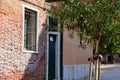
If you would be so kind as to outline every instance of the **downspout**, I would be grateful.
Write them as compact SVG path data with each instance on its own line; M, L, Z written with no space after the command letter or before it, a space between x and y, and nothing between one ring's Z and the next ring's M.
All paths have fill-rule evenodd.
M60 70L61 74L60 72L61 80L63 80L63 26L61 25L60 29L62 29L62 32L59 33L61 33L60 40L60 46L61 44L60 49Z

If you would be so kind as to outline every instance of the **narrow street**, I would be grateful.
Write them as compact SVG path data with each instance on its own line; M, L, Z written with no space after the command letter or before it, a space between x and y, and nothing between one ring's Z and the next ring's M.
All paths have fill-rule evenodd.
M101 79L99 80L120 80L120 65L116 65L118 66L114 65L111 67L107 67L101 68Z

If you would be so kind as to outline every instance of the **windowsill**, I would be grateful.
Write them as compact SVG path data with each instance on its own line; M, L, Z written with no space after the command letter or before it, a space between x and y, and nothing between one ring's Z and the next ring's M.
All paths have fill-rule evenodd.
M38 51L34 51L28 50L23 49L23 52L28 53L40 53Z

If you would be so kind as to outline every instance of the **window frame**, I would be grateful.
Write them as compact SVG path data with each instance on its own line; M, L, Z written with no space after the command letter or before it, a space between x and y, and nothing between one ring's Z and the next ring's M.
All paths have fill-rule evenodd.
M22 38L22 51L25 52L34 53L38 53L38 32L39 28L38 30L39 26L38 28L39 24L39 10L37 9L23 4L22 7L23 5L23 28L22 31L23 31L22 35L23 33ZM25 23L24 25L25 19L25 9L29 9L36 12L36 19L37 17L36 22L36 50L27 50L24 45L25 44L24 37L25 39L24 34L25 34L24 32L25 28L24 27Z

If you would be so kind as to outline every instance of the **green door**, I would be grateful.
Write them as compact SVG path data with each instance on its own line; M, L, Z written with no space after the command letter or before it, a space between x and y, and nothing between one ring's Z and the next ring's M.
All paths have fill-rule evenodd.
M56 40L56 36L54 35L49 35L49 57L48 70L48 80L52 80L55 79L55 48Z

